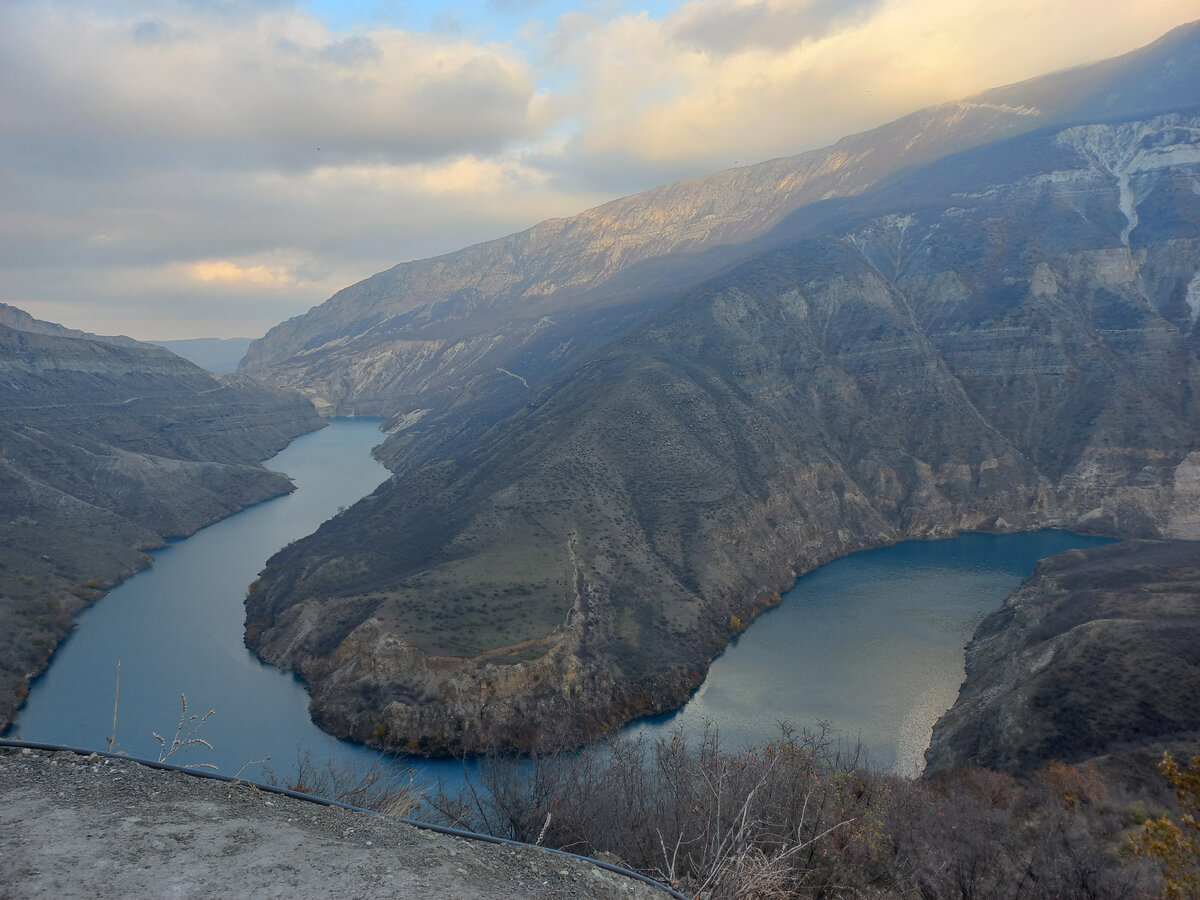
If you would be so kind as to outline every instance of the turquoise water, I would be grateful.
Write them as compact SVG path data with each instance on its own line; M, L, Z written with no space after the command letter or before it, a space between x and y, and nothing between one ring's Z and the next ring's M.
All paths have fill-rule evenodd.
M1058 531L1002 535L968 534L942 541L910 541L841 558L801 578L778 607L766 612L715 661L700 689L680 712L638 727L650 737L679 726L693 735L708 721L717 726L726 746L761 745L778 735L780 721L811 729L826 721L847 749L859 743L874 766L913 776L921 770L933 723L954 701L965 674L963 651L980 619L997 607L1031 572L1038 559L1073 548L1092 546L1109 541Z
M299 752L358 768L372 763L378 754L322 733L309 721L307 692L299 679L263 664L243 645L244 599L247 588L275 550L314 531L325 520L372 491L390 474L369 453L382 439L378 419L337 419L324 429L299 437L265 465L293 477L297 491L249 508L155 552L153 566L127 580L79 617L79 624L55 654L47 671L34 682L25 704L7 736L104 750L112 727L118 660L121 664L116 748L138 757L160 758L161 746L154 731L172 743L181 711L181 693L187 695L188 717L216 710L195 733L213 746L193 744L169 758L179 764L212 763L222 772L260 780L265 775L260 759L281 775L293 771Z
M381 440L377 419L342 419L297 440L266 464L293 477L298 490L223 520L156 553L153 566L123 583L81 616L77 627L36 682L8 737L105 750L112 723L118 660L121 666L116 748L132 755L157 759L163 750L154 732L172 742L180 715L180 695L186 693L190 716L215 711L207 720L184 723L213 746L194 744L177 751L169 760L183 764L206 763L251 779L291 775L301 754L360 771L380 759L377 753L320 732L308 717L308 695L299 679L259 662L243 645L244 592L273 553L374 489L389 474L368 452ZM693 732L707 720L719 727L725 745L762 744L776 734L780 720L807 727L823 719L846 741L861 740L873 764L905 773L917 772L933 721L952 703L963 676L963 647L981 616L998 607L1042 556L1103 541L1060 532L1009 535L965 535L949 541L907 543L845 557L802 578L779 607L764 614L717 659L698 692L679 714L632 727L652 737L677 726ZM401 758L384 762L401 773L414 768L423 784L462 782L461 765Z

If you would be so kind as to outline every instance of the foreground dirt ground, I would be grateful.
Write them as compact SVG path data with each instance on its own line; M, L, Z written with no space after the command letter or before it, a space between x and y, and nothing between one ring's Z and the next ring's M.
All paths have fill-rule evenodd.
M144 897L212 897L253 898L336 897L447 900L554 898L561 900L658 900L672 894L575 858L535 848L491 844L418 829L385 816L323 805L235 784L149 768L127 760L0 747L0 898Z

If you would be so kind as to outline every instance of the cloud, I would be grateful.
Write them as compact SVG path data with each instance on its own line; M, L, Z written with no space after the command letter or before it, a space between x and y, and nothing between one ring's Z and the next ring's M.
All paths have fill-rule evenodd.
M1124 52L1152 40L1196 14L1193 2L1166 0L1136 9L1116 0L1098 0L1087 5L1024 0L998 5L980 0L866 0L848 5L814 0L690 0L662 19L633 14L604 22L584 15L563 16L549 42L555 61L573 65L574 86L559 102L582 122L568 150L574 165L625 167L672 165L688 174L798 152L877 125L925 105L955 99L992 87Z
M448 252L601 202L606 196L555 190L541 171L524 166L519 152L507 156L463 157L420 163L328 166L309 171L270 170L229 172L189 180L169 171L151 177L128 173L114 180L61 182L43 175L1 201L7 208L0 216L0 298L50 321L88 324L90 330L164 339L189 336L257 336L283 319L302 313L347 285L404 260Z
M878 5L878 0L760 0L730 3L719 0L700 0L683 5L667 24L676 40L701 50L723 55L754 49L762 49L778 52L787 50L798 44L821 36L849 20L860 19L873 7Z
M69 166L80 172L107 175L123 168L189 164L215 169L270 167L309 168L335 161L405 161L445 154L493 152L537 132L534 79L528 63L503 48L388 29L346 38L331 35L317 21L291 10L269 10L232 26L224 17L194 13L185 7L171 18L113 19L87 8L52 4L5 17L0 37L0 71L12 86L5 96L5 143L21 148L25 165Z
M270 290L293 289L304 284L304 280L298 277L286 267L257 264L243 265L232 260L223 259L219 260L205 260L178 265L185 277L203 283L216 282L244 289L265 289Z
M445 252L605 198L557 192L520 161L522 143L539 133L545 108L529 64L508 47L386 28L339 36L286 4L111 3L16 2L0 10L0 297L51 319L165 338L210 315L201 335L254 334L323 300L339 288L407 258Z
M467 155L444 161L399 166L387 164L331 167L313 172L314 179L333 192L365 188L393 192L406 192L433 197L459 196L484 201L491 197L506 196L524 190L539 191L547 187L550 178L544 171L524 164L521 159Z
M1157 0L1152 4L945 0L689 0L658 16L606 0L548 19L562 2L490 0L492 10L531 17L509 42L486 38L484 15L467 30L417 32L375 23L334 32L289 0L10 0L0 5L0 299L74 327L160 338L254 334L321 301L339 288L404 260L442 253L575 212L625 193L732 165L801 152L933 103L1133 49L1196 15L1193 0Z

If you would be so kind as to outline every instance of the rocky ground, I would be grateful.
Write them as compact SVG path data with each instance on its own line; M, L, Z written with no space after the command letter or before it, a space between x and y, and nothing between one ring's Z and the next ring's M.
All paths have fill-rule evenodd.
M125 760L22 748L0 748L0 898L139 897L305 897L412 898L607 900L668 897L670 893L579 859L529 846L498 845L423 830L383 815L324 805L229 782L147 767Z

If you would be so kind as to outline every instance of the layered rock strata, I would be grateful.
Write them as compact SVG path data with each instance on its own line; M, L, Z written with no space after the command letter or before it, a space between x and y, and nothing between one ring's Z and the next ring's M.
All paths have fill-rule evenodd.
M1057 526L1132 537L1195 537L1200 464L1199 333L1189 296L1200 267L1200 118L1180 113L1040 132L950 157L860 197L816 205L780 224L755 257L662 303L633 330L621 332L553 375L526 379L515 369L471 380L448 408L400 422L382 451L397 475L388 486L275 557L247 600L248 642L266 659L305 676L319 722L339 734L383 746L437 752L529 746L536 731L575 741L624 719L681 703L725 641L803 572L838 555L910 537Z

